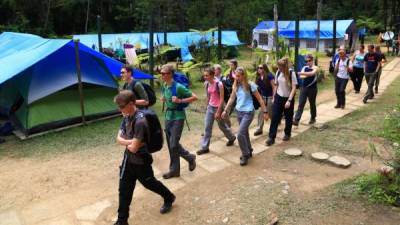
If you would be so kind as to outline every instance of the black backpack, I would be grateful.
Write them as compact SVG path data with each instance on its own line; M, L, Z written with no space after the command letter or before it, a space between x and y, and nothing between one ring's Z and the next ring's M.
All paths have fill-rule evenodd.
M149 109L139 109L138 114L137 113L136 118L142 117L144 116L145 117L148 124L148 128L147 137L145 142L147 146L147 149L149 153L154 153L162 149L163 145L163 131L161 125L161 124L157 115L153 110Z
M253 93L250 93L252 97L253 105L255 109L256 110L260 108L260 105L257 99ZM257 90L258 91L259 91L258 87Z
M227 79L230 79L226 77L224 77L221 81L223 85L224 89L224 102L227 103L229 99L232 92L233 84L234 83Z
M136 97L138 97L138 93L134 90L136 89L134 88L137 82L141 85L142 85L147 94L149 102L148 107L153 106L156 102L156 96L154 91L151 87L151 86L145 83L141 82L139 82L135 80L132 84L132 90L134 93Z

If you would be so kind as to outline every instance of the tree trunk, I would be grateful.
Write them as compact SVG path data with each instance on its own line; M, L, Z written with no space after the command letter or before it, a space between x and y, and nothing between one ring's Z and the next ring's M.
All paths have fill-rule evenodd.
M51 0L48 0L46 14L45 21L44 23L43 32L47 34L48 24L50 11L51 5Z
M87 9L86 16L85 29L85 33L89 32L88 31L88 23L89 19L90 7L90 0L88 0L87 3Z

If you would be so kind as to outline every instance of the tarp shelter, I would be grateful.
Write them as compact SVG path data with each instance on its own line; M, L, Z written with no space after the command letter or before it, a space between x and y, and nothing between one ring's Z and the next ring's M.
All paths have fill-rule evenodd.
M70 40L63 40L45 39L35 35L5 32L0 35L0 112L11 117L26 134L38 132L76 122L80 122L81 112L79 96L74 42ZM116 108L113 102L113 98L117 93L118 85L114 77L119 75L122 64L82 44L79 44L79 52L83 89L85 115L88 119L116 112ZM145 74L139 74L137 78L150 78Z
M183 54L181 58L185 61L192 58L189 51L188 52L188 47L192 45L198 45L205 37L207 41L213 40L213 44L217 45L218 41L218 32L217 31L213 32L210 32L204 35L198 32L167 32L167 43L173 46L183 49L181 52ZM149 38L149 33L123 33L119 34L102 34L102 48L111 48L115 50L121 48L123 48L123 44L128 43L134 45L136 49L147 49L150 43ZM222 41L222 45L229 46L235 46L243 44L239 40L236 31L222 31L221 37ZM82 43L88 46L94 46L95 49L98 49L98 34L85 34L83 35L73 35L74 39L80 39L81 43ZM164 33L160 32L154 34L154 46L160 45L164 43Z
M275 29L275 25L274 21L261 21L253 30L253 43L256 43L257 47L267 50L273 49L274 45L274 37L273 33ZM299 30L300 48L315 49L316 45L315 39L317 38L317 20L305 20L299 22ZM336 20L336 30L337 46L347 44L352 45L358 37L354 20ZM319 49L322 51L332 47L333 31L333 20L320 20L320 44ZM293 45L295 36L295 21L278 21L278 35L283 38L288 39L290 44ZM354 46L350 46L352 49Z

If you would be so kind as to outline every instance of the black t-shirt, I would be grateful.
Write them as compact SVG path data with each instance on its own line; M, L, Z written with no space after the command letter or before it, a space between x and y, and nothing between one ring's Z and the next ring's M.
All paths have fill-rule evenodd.
M142 142L146 142L148 135L148 124L146 119L142 113L137 110L133 116L125 117L122 122L120 128L121 135L129 139L136 139ZM125 153L128 154L128 159L131 163L140 165L147 164L147 163L151 164L153 160L152 159L151 155L147 150L146 144L135 153L133 153L126 149Z
M368 53L364 56L364 60L367 64L366 72L369 73L373 73L375 72L378 65L381 60L381 58L380 54L373 52L375 53Z

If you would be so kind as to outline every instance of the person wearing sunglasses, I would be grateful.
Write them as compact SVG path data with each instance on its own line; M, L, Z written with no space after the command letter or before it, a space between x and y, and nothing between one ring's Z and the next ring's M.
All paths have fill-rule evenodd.
M124 90L129 90L133 92L137 100L136 101L136 106L139 108L146 108L149 104L149 98L142 84L138 81L136 81L132 75L132 66L128 65L124 65L121 69L121 79L125 82L122 88Z
M256 78L256 83L259 91L267 108L268 113L268 117L271 118L272 116L272 110L273 94L275 91L276 87L275 83L275 79L273 75L266 64L261 64L257 67ZM259 110L257 127L256 131L254 133L255 136L261 135L263 133L264 119L264 112L261 110Z
M125 147L124 156L120 167L119 194L118 219L114 225L128 225L129 210L133 194L137 180L146 188L158 194L164 199L164 203L160 210L162 214L169 212L176 197L171 191L158 180L154 176L152 165L153 159L147 148L146 140L149 136L149 127L145 116L141 112L137 110L136 103L136 98L132 91L126 90L122 90L114 99L114 101L118 106L123 118L117 137L117 143L120 145Z
M298 108L294 117L293 125L298 126L307 100L308 99L310 106L310 110L311 116L309 124L314 124L316 121L316 113L317 115L316 106L317 87L318 71L318 67L313 64L313 54L309 54L305 56L306 64L298 74L303 81L303 83L300 89L299 101Z
M189 152L179 143L182 133L185 119L186 119L185 109L181 108L181 104L190 103L197 100L197 96L184 86L173 80L174 69L172 65L166 64L161 67L161 78L163 82L161 102L164 102L167 108L165 112L165 131L167 143L170 155L170 162L169 171L163 175L163 179L167 179L180 176L180 157L184 158L189 163L189 171L193 171L196 167L196 155ZM176 96L172 95L175 91Z
M229 112L236 98L236 106L235 106L237 117L239 124L239 128L237 136L238 141L241 152L240 163L241 167L247 165L248 161L252 156L253 148L252 148L249 136L249 127L254 117L254 111L255 111L252 94L259 103L264 114L264 119L268 119L268 112L260 94L257 89L257 85L253 82L249 83L247 73L243 67L238 67L235 72L235 81L234 81L232 93L229 99L226 107L223 112L222 117L229 115Z

